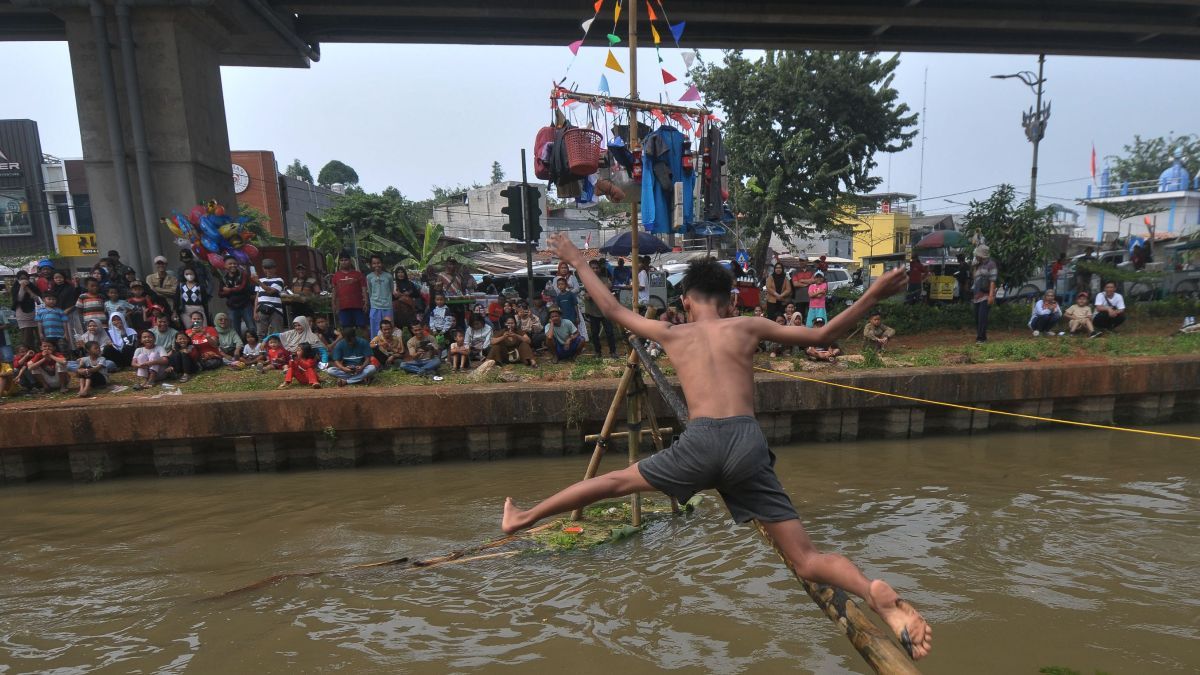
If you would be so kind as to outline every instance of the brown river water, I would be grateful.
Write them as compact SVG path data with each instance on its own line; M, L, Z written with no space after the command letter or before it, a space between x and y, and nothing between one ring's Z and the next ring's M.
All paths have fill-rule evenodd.
M397 673L552 672L627 674L660 671L735 673L866 673L870 670L748 526L734 526L717 498L705 500L694 515L654 523L641 537L589 550L527 555L412 572L388 568L292 579L220 601L203 599L280 572L319 569L401 556L428 557L496 536L502 497L537 498L583 473L584 457L337 471L116 480L89 485L35 484L0 489L0 673ZM1043 433L778 447L778 470L818 544L852 556L870 576L886 577L936 626L934 653L920 665L925 673L1033 673L1050 664L1119 675L1200 671L1200 443L1097 432ZM1197 435L1200 426L1160 427Z

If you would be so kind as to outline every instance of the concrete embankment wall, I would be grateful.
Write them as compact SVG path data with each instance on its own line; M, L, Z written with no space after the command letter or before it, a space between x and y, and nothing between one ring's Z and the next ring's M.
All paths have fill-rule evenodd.
M520 456L557 456L587 452L582 436L598 432L618 382L611 379L598 381L441 387L372 388L168 396L157 399L95 399L82 404L0 408L0 481L11 483L33 479L94 480L117 475L186 475L194 473L352 467L364 464L409 464L439 461L490 460ZM1139 426L1200 419L1200 356L1064 363L1040 362L819 373L825 379L862 388L1004 411L1085 422ZM771 444L848 441L866 438L910 438L930 434L966 434L1059 426L1033 420L924 404L765 374L756 379L758 417ZM673 415L651 388L650 396L663 426L674 423Z

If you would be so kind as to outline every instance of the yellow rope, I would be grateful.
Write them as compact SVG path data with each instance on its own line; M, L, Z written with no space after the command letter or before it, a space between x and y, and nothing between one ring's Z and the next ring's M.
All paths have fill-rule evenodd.
M754 370L788 377L794 379L823 384L840 388L931 405L935 405L991 414L1022 418L1046 422L1115 431L1126 432L1195 441L1200 441L1200 436L1170 433L1073 421L977 407L932 400L875 390L813 378L756 366Z

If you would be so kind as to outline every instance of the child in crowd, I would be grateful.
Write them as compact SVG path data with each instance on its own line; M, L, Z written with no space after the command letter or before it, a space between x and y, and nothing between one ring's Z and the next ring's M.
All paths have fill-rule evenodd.
M28 368L28 364L38 352L29 348L23 344L17 344L15 351L15 355L13 359L12 364L15 374L14 378L20 386L26 389L30 389L34 387L36 383Z
M127 316L129 326L140 332L146 330L155 325L156 317L164 313L165 307L155 303L146 293L144 285L139 281L134 281L130 287L130 295L126 300L132 307Z
M465 333L461 330L454 330L454 341L449 348L449 358L454 371L457 371L469 369L470 359L470 349L465 340Z
M101 353L100 345L93 340L85 344L86 355L79 359L75 373L79 381L78 398L85 398L93 396L93 389L107 387L108 379L108 374L104 358Z
M435 294L434 299L435 306L429 311L429 327L434 337L439 343L443 343L444 337L454 326L454 318L446 302L446 298L445 294L440 292Z
M69 378L66 365L67 358L57 351L55 343L44 339L41 343L41 349L27 363L26 367L39 387L48 392L54 389L59 389L61 393L66 393L69 388Z
M294 379L315 389L321 389L318 371L318 363L315 351L311 344L305 343L300 347L299 353L288 364L284 381L278 388L283 389L290 385Z
M1089 301L1091 296L1085 291L1077 294L1074 304L1066 309L1064 316L1069 320L1069 334L1081 333L1088 335L1095 332L1093 321L1094 311Z
M7 397L16 395L20 389L17 373L12 364L6 361L0 361L0 401Z
M781 343L767 340L763 342L763 348L771 358L777 358L785 353L786 347ZM775 323L781 326L787 326L789 325L785 314L781 314L775 318Z
M153 387L162 376L165 368L168 364L168 358L164 349L156 344L156 335L147 329L140 334L141 346L135 351L132 361L132 366L136 368L137 383L132 387L136 390L141 390L149 387Z
M247 367L256 367L261 373L266 360L266 356L263 345L260 344L257 333L253 330L247 330L243 337L244 343L238 351L236 362L233 364L235 368L243 369Z
M755 305L752 313L754 317L762 318L765 317L765 314L762 307L759 305Z
M181 384L188 382L191 376L199 371L199 367L193 355L194 350L190 336L184 332L178 332L175 337L175 341L171 350L167 355L168 366L164 374L165 377L177 376Z
M118 367L130 367L132 357L138 346L138 333L126 325L122 315L118 312L114 312L109 318L109 326L107 333L110 344L103 346L102 353L105 359Z
M98 281L92 277L85 281L85 291L76 299L76 307L80 314L82 325L86 325L88 321L94 321L103 326L107 317L104 307L105 303L104 297L100 295L100 286Z
M827 322L826 305L827 284L825 280L823 271L817 270L813 276L814 282L808 286L809 303L808 312L806 319L806 325L810 328L814 327L817 317Z
M464 336L469 348L471 361L483 361L491 348L493 333L491 326L487 325L483 317L472 313L469 326L465 332Z
M291 354L283 345L281 340L278 335L271 335L268 339L266 345L266 367L275 370L282 370L286 369L291 359Z
M883 324L882 319L882 314L878 311L873 311L870 316L866 325L863 330L864 338L864 351L870 350L880 352L884 351L890 341L895 335L895 330Z
M121 299L119 289L115 286L111 286L106 290L107 299L104 303L105 316L108 317L115 313L119 313L127 324L129 315L134 309L134 306L125 300Z
M823 362L835 363L837 359L843 352L837 342L832 342L827 346L810 346L804 349L804 353L809 360ZM822 328L825 324L825 320L818 317L815 322L814 328Z
M43 306L36 309L35 315L41 340L47 340L55 344L58 351L65 352L66 348L64 338L68 322L68 316L63 310L57 307L57 296L52 292L46 292L43 297Z
M378 320L380 331L371 341L370 345L375 357L381 364L381 369L396 367L405 360L406 355L404 342L401 335L396 332L392 320L386 317Z
M339 334L331 325L327 317L323 316L317 316L314 321L314 331L317 335L320 342L320 345L312 345L316 348L321 363L328 363L334 346L340 338Z
M784 316L786 321L786 325L794 325L793 321L796 315L800 315L803 323L803 313L798 312L796 303L790 302L785 305Z

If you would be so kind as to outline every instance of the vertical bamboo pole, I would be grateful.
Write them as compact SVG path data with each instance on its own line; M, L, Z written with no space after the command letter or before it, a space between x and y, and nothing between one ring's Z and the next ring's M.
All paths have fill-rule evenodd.
M596 474L615 420L617 412L621 403L625 398L630 385L636 373L635 366L638 358L636 353L631 350L627 361L625 370L607 414L584 476L584 480L594 477ZM571 514L571 520L582 520L582 508L574 510Z
M632 466L639 460L642 423L642 404L645 388L639 364L632 367L634 375L631 381L627 398L628 464ZM631 494L631 526L640 528L641 522L641 503L640 492Z
M638 4L637 0L629 0L627 13L630 62L629 66L630 88L629 98L634 100L638 99L637 70L637 18ZM639 282L639 249L638 244L640 207L635 200L631 205L631 250L630 254L632 278L631 283L632 296L631 305L634 312L638 312ZM637 115L635 110L630 109L630 149L636 158L641 154ZM647 168L643 166L643 172Z

